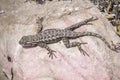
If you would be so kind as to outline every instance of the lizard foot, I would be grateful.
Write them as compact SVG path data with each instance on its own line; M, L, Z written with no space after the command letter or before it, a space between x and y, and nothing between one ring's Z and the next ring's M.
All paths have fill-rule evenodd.
M83 50L81 46L78 46L78 50L79 49L82 54L83 52L84 57L85 55L89 56L86 51ZM80 43L83 44L88 44L86 43Z
M53 57L57 57L56 58L58 57L53 53L57 51L52 50L48 52L50 58L53 59Z

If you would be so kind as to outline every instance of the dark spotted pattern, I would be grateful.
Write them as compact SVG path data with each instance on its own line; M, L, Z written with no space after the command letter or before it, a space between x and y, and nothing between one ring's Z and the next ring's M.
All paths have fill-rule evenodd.
M42 20L44 19L39 18L40 21L37 22L39 23L38 26L39 28L37 29L39 29L37 34L35 35L33 35L23 36L19 42L19 44L20 44L24 47L28 46L32 47L30 46L39 46L43 48L46 48L49 52L48 51L49 57L53 58L53 54L55 56L53 52L56 52L52 50L46 45L49 44L50 44L58 42L61 40L63 40L63 42L67 48L75 47L79 47L78 48L85 56L85 54L89 55L81 48L81 44L85 44L87 43L74 42L70 43L69 40L69 39L73 39L86 36L93 36L98 38L102 40L111 50L116 51L116 49L109 44L106 40L105 38L104 38L100 35L96 33L90 32L74 32L73 30L80 27L81 26L87 24L88 22L96 20L97 18L92 17L90 18L85 20L69 27L64 29L49 29L42 31L43 26L42 24ZM41 21L41 25L40 23Z

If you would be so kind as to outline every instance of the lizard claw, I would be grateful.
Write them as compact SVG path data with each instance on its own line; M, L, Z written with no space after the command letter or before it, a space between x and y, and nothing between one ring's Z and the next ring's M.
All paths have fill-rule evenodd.
M52 58L57 56L53 53L55 52L57 52L52 50L48 52L50 58L52 59L54 59Z
M86 51L84 51L79 45L78 47L81 53L83 53L84 57L85 55L89 56Z

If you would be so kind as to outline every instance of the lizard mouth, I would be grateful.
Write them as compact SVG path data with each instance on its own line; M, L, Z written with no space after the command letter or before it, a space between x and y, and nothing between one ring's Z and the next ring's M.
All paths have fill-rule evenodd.
M38 45L28 44L22 44L23 48L29 48L36 47Z

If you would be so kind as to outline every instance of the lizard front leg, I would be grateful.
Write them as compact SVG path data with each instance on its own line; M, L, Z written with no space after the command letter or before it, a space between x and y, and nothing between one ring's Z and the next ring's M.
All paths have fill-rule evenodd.
M37 20L36 21L36 22L38 25L37 34L39 34L43 29L43 24L42 26L43 18L43 17L40 18L39 16Z
M89 56L86 51L84 51L81 47L82 44L88 44L86 43L74 42L70 43L70 42L67 38L63 38L63 42L64 44L67 48L78 47L79 51L80 49L80 52L84 53L82 54L85 55Z
M38 43L38 45L39 47L44 48L48 51L49 57L53 59L53 57L57 57L56 56L54 53L55 51L49 48L49 46L45 43Z

